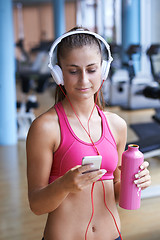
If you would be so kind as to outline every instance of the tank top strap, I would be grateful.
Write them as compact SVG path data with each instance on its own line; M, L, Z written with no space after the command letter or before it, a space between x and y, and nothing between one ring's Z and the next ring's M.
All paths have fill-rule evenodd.
M55 104L54 107L56 111L59 118L59 120L63 122L64 120L64 116L62 103L60 102L59 102ZM62 118L62 116L63 116L63 117Z
M58 103L54 105L54 107L58 116L59 122L61 133L61 140L62 140L67 136L68 132L69 131L68 126L66 122L66 116L61 102L58 102Z
M108 121L103 111L96 105L97 108L102 120L102 123L103 131L102 131L105 137L116 147L116 142L114 137L111 131L109 126Z

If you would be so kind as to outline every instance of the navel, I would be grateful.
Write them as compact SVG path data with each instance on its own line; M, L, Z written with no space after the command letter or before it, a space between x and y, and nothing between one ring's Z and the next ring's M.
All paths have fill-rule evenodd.
M96 230L96 229L93 225L92 227L92 232L95 232Z

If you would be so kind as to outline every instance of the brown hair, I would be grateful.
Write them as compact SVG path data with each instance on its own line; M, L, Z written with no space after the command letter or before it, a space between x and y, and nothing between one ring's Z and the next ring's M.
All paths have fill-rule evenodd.
M66 54L68 50L71 50L75 48L79 48L88 45L94 45L98 47L100 54L102 54L100 41L95 37L92 35L84 33L79 33L81 34L76 34L65 37L58 45L57 48L57 59L59 67L60 65L60 59L64 57L65 57ZM55 98L55 103L56 103L63 100L65 97L64 92L66 95L66 91L64 87L65 86L61 86L62 90L63 88L64 94L62 91L59 86L56 87ZM97 101L97 105L102 109L104 109L105 104L104 103L103 94L101 89L100 94L100 98L98 95ZM80 29L82 29L88 31L90 30L80 27L76 27L72 29L69 31L74 31ZM97 92L96 94L95 92L94 99L95 100Z

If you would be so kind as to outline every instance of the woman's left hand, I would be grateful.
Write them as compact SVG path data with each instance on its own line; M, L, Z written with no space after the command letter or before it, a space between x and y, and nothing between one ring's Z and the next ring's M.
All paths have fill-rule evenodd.
M136 175L135 173L135 178L134 182L138 188L141 188L142 190L150 186L151 184L151 177L148 169L147 169L149 165L150 164L146 161L144 161L142 165L141 164L140 169Z

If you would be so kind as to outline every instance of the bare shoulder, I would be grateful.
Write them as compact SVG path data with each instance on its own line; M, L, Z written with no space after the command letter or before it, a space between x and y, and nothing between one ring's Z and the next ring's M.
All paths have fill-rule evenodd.
M107 120L109 123L109 124L114 126L115 127L122 128L120 127L125 128L127 127L125 120L118 115L114 113L106 111L104 111L105 117L106 115Z
M29 130L27 138L27 143L31 143L31 145L33 141L35 145L38 141L39 144L50 144L49 145L53 147L54 141L57 137L59 126L58 121L58 117L54 108L55 107L53 107L49 109L49 110L38 117L33 121Z
M120 117L120 116L116 114L111 112L105 111L104 113L106 117L108 123L112 133L114 136L117 143L118 145L118 143L122 138L126 139L127 131L127 125L124 119Z

